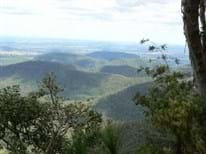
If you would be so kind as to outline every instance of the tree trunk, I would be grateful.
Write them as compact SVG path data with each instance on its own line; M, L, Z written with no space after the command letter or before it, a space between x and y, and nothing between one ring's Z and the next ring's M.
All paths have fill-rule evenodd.
M177 136L176 150L175 154L184 154L182 147L182 141L180 136Z
M204 6L205 0L182 0L182 9L183 15L184 29L186 40L188 45L191 62L193 70L194 79L196 88L200 95L205 96L206 96L206 49L204 44L206 43L205 40L205 4ZM202 25L202 31L201 29L200 25L201 27Z

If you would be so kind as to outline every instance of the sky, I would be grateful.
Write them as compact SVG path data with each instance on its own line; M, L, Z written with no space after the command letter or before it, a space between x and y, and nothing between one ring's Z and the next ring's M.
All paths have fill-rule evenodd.
M156 42L161 42L169 44L184 44L185 40L183 34L182 17L180 9L180 0L0 0L0 36L10 36L33 37L62 38L92 40L137 42L143 38L149 38Z

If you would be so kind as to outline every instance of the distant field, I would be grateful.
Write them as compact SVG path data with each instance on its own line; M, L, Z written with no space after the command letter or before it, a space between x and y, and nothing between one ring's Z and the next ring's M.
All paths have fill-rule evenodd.
M26 56L20 55L22 56L18 55L0 55L0 65L7 65L14 64L27 61L32 60L33 60L34 57L32 56Z

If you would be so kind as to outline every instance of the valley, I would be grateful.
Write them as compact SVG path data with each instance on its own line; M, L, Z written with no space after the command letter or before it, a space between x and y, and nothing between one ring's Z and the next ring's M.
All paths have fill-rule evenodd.
M150 56L142 58L144 56L143 52L139 52L135 53L135 44L125 44L118 46L119 44L110 43L94 42L69 41L68 45L63 41L57 41L51 45L52 41L48 40L40 43L37 39L27 43L23 42L4 43L0 40L0 87L2 88L11 85L20 85L22 93L26 94L37 89L40 84L42 79L51 72L55 74L58 82L63 89L62 95L69 101L84 101L89 100L92 102L94 109L95 109L103 114L105 118L122 121L135 120L143 118L143 108L136 106L132 100L137 91L144 93L151 83L152 79L142 72L136 71L141 67L153 67L159 64L158 60L152 60L151 62ZM187 73L190 69L182 64L181 66L184 67ZM81 52L83 49L87 51Z

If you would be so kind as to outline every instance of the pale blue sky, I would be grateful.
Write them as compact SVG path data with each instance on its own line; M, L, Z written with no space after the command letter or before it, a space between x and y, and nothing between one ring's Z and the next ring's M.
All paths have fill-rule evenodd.
M44 37L59 38L84 39L114 41L138 41L142 38L150 38L154 41L175 44L184 44L184 40L182 24L182 17L180 9L180 0L0 0L0 36Z

